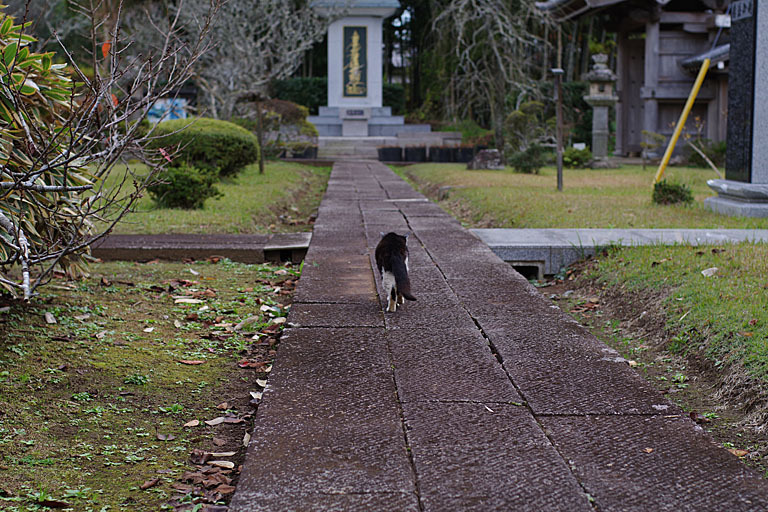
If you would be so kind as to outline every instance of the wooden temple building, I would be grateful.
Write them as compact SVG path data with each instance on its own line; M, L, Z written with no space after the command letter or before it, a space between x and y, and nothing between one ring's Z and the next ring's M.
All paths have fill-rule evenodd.
M643 130L667 135L671 134L683 108L704 58L710 57L713 62L686 126L686 132L695 133L696 118L705 124L702 136L716 142L726 140L728 96L729 26L727 12L730 0L549 0L536 3L538 8L549 13L556 22L564 22L586 16L601 15L607 18L607 29L617 34L616 57L617 93L619 101L616 107L616 136L615 155L620 156L638 155L642 150Z

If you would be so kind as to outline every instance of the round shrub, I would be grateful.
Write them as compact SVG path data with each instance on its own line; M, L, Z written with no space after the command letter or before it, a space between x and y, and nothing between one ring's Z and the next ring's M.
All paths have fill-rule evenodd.
M178 146L179 151L174 157L176 163L208 170L223 176L234 175L246 166L259 160L259 147L257 137L247 130L230 122L206 118L190 118L165 121L157 125L152 135L159 137L152 142L152 147L165 148L171 154Z
M581 169L588 167L592 159L592 154L590 150L586 148L584 149L577 149L573 147L569 147L563 151L563 163L566 168Z
M158 181L148 187L149 194L159 206L170 208L193 209L198 209L203 207L205 200L211 197L216 197L221 195L215 185L217 181L217 176L208 170L185 165L166 167L158 176Z
M546 151L544 147L538 144L532 144L525 150L512 153L508 160L508 164L517 172L527 174L538 174L540 170L546 163Z
M664 179L654 185L653 194L653 203L665 205L682 203L685 204L692 203L694 199L690 188L686 184L672 183L668 182Z

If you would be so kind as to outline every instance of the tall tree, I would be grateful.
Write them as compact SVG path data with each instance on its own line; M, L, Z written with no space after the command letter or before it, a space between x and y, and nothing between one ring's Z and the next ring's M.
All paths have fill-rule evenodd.
M503 146L505 117L516 96L526 92L536 92L535 79L541 71L535 57L546 43L539 35L546 20L531 0L448 0L432 24L443 52L452 59L451 80L457 104L462 105L465 116L474 109L487 108L498 148Z
M227 120L235 115L240 103L252 101L261 101L269 97L269 86L273 81L291 76L300 66L307 50L324 36L330 18L323 17L304 0L260 0L256 2L245 0L229 0L222 8L212 29L210 36L215 45L199 62L195 79L203 92L211 116ZM182 13L186 23L193 27L207 7L210 0L191 0Z

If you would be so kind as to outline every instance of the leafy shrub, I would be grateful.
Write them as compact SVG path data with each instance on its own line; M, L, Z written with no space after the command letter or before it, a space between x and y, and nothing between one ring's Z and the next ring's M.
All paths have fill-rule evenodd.
M682 203L687 204L693 202L693 196L691 190L687 185L678 183L672 183L668 182L664 179L654 185L653 196L653 203L665 205Z
M518 153L527 151L533 147L538 145L550 136L550 128L544 119L545 107L543 103L536 101L529 101L521 104L519 108L508 115L505 121L505 151L514 155ZM530 155L543 152L534 149Z
M66 70L66 65L54 63L54 53L37 53L31 50L36 39L24 33L31 23L16 24L13 18L0 12L0 79L3 83L0 93L0 158L4 183L17 185L3 190L0 202L0 219L4 220L0 240L0 260L5 262L0 271L0 287L15 295L20 289L10 285L17 278L8 274L9 269L34 256L41 263L44 255L61 253L65 256L57 260L59 267L74 275L87 264L83 251L64 253L70 240L84 240L92 234L90 222L81 222L94 209L87 195L68 187L87 187L96 181L84 158L74 158L88 151L87 130L79 124L81 108L72 98L76 87ZM63 187L55 191L30 191L23 183L28 181L36 186ZM19 234L25 237L29 251L19 251ZM86 110L91 106L88 102L81 110Z
M691 144L695 144L716 166L721 168L725 165L726 151L726 141L716 142L706 139L701 139L697 141L690 141ZM689 165L694 167L709 168L709 164L696 151L691 148L686 146L686 154Z
M307 107L312 114L318 114L319 106L323 106L327 104L327 78L323 77L313 77L309 78L292 78L284 80L280 80L273 83L272 88L275 98L292 102Z
M581 169L588 167L592 159L592 153L588 148L582 149L577 149L573 147L569 147L563 151L563 165L568 168Z
M159 206L170 208L193 209L198 209L203 207L205 200L211 197L216 197L221 195L215 186L218 177L209 170L194 167L185 165L167 167L158 176L158 182L149 186L148 190L151 196Z
M508 164L517 172L528 174L538 174L540 169L546 164L546 149L542 146L537 144L533 144L524 150L513 153L508 159Z
M179 150L174 157L176 163L207 170L214 174L226 176L235 174L248 165L259 159L259 147L257 137L247 130L233 123L209 118L191 118L165 121L157 125L152 135L160 137L153 141L152 147L164 148L171 154L178 146Z

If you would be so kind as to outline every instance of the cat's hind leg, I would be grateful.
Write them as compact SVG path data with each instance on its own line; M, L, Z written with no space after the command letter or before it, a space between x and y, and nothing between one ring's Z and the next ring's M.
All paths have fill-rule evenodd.
M398 303L397 296L394 286L388 295L388 303L387 312L396 312L397 307Z
M397 304L399 305L403 305L405 300L403 295L399 293L397 295Z

